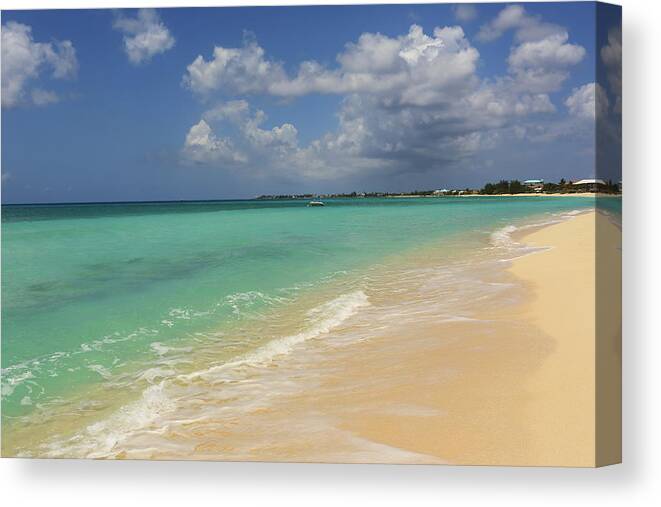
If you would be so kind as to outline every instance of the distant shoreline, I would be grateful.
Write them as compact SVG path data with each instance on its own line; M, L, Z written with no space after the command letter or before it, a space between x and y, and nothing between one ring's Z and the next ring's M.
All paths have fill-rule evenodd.
M623 194L596 193L581 192L579 193L529 193L507 194L472 194L450 195L398 195L384 196L384 198L454 198L495 197L609 197L614 198L621 197Z
M209 199L134 201L93 201L53 202L9 203L1 202L0 207L61 206L82 206L107 205L111 206L134 205L156 205L179 204L206 204L236 202L267 201L304 201L314 199L356 199L379 198L389 199L406 198L437 198L492 197L621 197L623 194L595 193L581 192L583 193L529 193L507 194L456 194L434 195L400 194L373 196L350 196L344 195L326 196L314 195L310 197L298 196L267 196L260 196L251 198L223 199Z
M459 197L609 197L613 198L622 196L622 194L600 193L581 192L579 193L530 193L508 194L467 194L456 196Z

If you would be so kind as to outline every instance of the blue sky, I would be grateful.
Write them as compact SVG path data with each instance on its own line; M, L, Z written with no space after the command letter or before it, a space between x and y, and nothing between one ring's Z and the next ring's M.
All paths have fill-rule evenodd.
M2 202L52 202L242 198L267 193L410 190L420 188L482 186L486 181L503 178L580 178L594 175L595 108L599 111L599 85L595 85L595 62L600 65L607 106L604 115L617 119L617 87L601 57L602 47L617 44L606 31L596 34L594 3L484 4L459 8L451 4L429 5L123 10L4 11L2 19L3 46L2 131ZM608 24L616 26L618 16L608 15Z

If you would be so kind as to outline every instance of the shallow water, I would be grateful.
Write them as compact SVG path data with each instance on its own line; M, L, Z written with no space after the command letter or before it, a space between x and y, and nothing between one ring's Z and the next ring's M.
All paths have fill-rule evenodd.
M490 198L382 199L330 200L324 208L307 208L303 201L245 201L198 203L26 206L2 206L2 373L3 453L29 455L116 456L127 449L148 448L143 434L200 414L200 404L218 411L253 403L258 397L248 384L264 395L286 390L287 378L266 386L258 382L259 373L321 338L341 342L368 339L391 319L467 319L461 308L484 297L506 297L500 285L475 281L475 265L494 267L499 262L520 253L508 238L513 226L560 219L573 211L594 208L594 199L559 197L519 199ZM405 281L418 280L415 290L421 293L406 306L396 294L412 290ZM185 456L191 446L182 446L175 454Z

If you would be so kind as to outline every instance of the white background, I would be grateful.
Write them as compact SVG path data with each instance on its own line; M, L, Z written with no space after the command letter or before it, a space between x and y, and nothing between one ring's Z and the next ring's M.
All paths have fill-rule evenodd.
M657 171L661 170L659 117L661 30L661 2L646 0L623 0L624 88L624 306L624 464L600 469L544 469L426 466L257 464L181 462L118 462L0 459L0 503L5 506L38 505L134 505L153 506L186 505L198 507L221 504L323 505L352 504L407 505L441 504L536 505L647 505L661 501L660 390L661 332L656 317L661 316L661 300L655 288L661 287L659 227L661 186ZM146 0L57 1L0 0L0 8L22 8L274 4L294 4L298 2L261 0L249 2Z

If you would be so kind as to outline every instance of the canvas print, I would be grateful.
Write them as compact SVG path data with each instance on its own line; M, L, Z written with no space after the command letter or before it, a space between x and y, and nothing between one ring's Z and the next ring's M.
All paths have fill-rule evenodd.
M547 466L595 467L621 460L621 174L622 46L620 6L593 2L514 3L3 11L2 16L2 227L1 393L3 457Z

